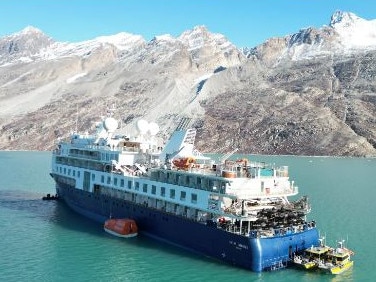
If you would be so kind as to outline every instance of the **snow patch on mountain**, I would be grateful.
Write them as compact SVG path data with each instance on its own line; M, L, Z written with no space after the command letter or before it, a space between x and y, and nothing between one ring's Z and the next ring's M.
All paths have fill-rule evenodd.
M33 26L28 26L26 27L22 30L18 32L13 34L13 36L17 37L20 36L31 34L32 34L36 35L34 34L44 35L44 33L39 29Z
M196 26L193 30L189 30L182 33L178 38L184 45L188 46L189 52L203 47L207 44L213 46L218 46L222 51L230 47L235 47L232 43L228 41L224 35L220 34L210 33L205 26Z
M66 81L68 84L73 83L78 80L78 79L83 77L87 75L87 73L85 72L81 73L80 73L74 76L67 79Z
M75 43L61 42L57 42L47 49L44 49L41 53L42 57L46 59L53 59L58 57L73 56L78 56L83 57L88 56L95 50L101 48L106 48L110 46L114 46L120 51L130 50L136 46L143 45L145 41L142 36L130 34L123 32L118 34L110 36L104 36L98 37L94 39Z
M167 42L171 43L176 41L176 38L175 38L169 34L162 34L164 35L155 36L153 39L154 41L159 42Z
M361 18L354 14L349 12L344 12L338 11L333 14L331 19L330 26L340 35L341 39L341 44L344 49L356 49L360 48L371 49L376 49L376 20L371 20L369 21Z
M120 50L127 50L133 47L133 46L145 43L145 41L143 37L139 35L134 35L129 33L123 32L114 35L97 37L94 41L101 42L99 43L106 44L111 44L113 45Z

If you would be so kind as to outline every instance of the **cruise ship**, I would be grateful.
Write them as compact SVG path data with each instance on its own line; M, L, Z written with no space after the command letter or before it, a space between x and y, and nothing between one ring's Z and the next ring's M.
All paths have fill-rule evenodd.
M279 167L242 158L233 160L235 150L215 160L199 152L194 145L197 130L190 127L190 119L182 119L176 129L164 145L158 144L157 136L159 128L156 123L140 120L136 123L137 133L133 137L126 134L115 134L118 130L118 121L110 114L96 124L96 131L91 134L87 133L83 134L73 133L69 140L60 140L52 155L51 177L55 180L57 197L78 213L103 224L108 219L130 219L135 221L138 227L138 233L201 255L207 256L229 264L256 272L279 269L289 266L295 254L301 252L310 247L319 245L319 234L314 221L307 221L306 217L311 209L306 196L293 201L288 198L298 195L298 187L290 180L287 166Z

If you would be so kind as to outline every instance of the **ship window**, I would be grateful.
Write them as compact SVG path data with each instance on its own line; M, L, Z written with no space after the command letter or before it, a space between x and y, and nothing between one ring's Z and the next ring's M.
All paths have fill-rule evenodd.
M95 181L95 174L92 174L92 181ZM73 173L74 175L74 170Z
M124 179L121 179L120 182L120 186L123 187L124 187Z
M147 184L143 184L143 192L146 193L147 193Z
M79 179L80 175L80 171L77 171L77 176Z
M132 181L128 181L128 189L131 189L132 187Z
M180 199L181 201L185 201L186 197L186 192L185 191L181 191Z
M156 186L154 185L152 185L152 188L151 193L155 195L156 193Z
M109 175L107 178L107 184L110 184L111 182L111 177Z
M68 175L71 175L71 169L68 169Z
M191 194L191 202L193 203L197 203L197 194Z
M59 168L60 173L62 173L62 167Z
M101 183L104 183L104 176L102 174L101 179Z
M225 193L226 185L226 183L224 182L220 182L220 193Z
M170 198L173 199L175 198L175 189L171 189L170 192Z
M202 188L202 180L199 176L197 179L197 188L200 189Z
M75 176L75 170L73 170L73 176Z
M161 196L164 197L165 195L165 187L161 187Z
M64 174L66 174L66 168L64 168Z
M116 187L118 183L118 179L116 178L114 178L114 184Z
M139 188L139 182L136 182L135 185L135 190L137 190L138 192Z

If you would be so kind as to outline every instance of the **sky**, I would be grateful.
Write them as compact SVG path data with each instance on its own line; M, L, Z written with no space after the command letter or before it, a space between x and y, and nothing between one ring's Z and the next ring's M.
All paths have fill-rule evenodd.
M205 25L210 32L223 34L230 41L238 47L254 47L273 37L281 37L298 32L301 28L314 27L318 28L329 24L331 16L337 10L351 12L367 20L376 19L376 0L370 0L19 0L15 1L5 0L0 0L0 37L6 36L19 31L28 26L33 26L39 29L56 41L69 42L78 42L92 39L96 37L124 32L143 36L147 41L158 35L169 34L176 37L185 31L190 30L199 25Z

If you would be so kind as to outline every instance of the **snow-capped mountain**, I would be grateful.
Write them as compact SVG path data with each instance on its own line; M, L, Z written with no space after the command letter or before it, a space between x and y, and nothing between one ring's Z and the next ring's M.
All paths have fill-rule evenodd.
M333 28L338 34L340 39L339 40L344 49L376 49L376 20L370 20L370 21L363 19L352 13L338 11L333 14L329 26Z
M319 56L323 56L334 53L338 54L339 53L347 54L361 50L376 50L376 20L368 21L359 17L352 13L348 12L337 11L332 15L329 26L325 26L319 29L310 28L304 29L297 33L291 36L287 53L295 60L310 58Z
M148 54L157 52L160 57L170 57L169 53L171 54L183 49L186 49L190 54L193 60L199 61L199 56L205 56L205 53L218 55L223 54L228 57L237 52L237 48L231 43L221 34L212 34L203 26L198 26L191 30L186 31L177 38L167 35L163 35L155 36L150 42L146 42L142 36L123 32L112 36L101 36L94 39L76 43L60 42L55 42L41 31L33 27L28 27L18 33L5 37L0 40L0 63L12 63L24 61L49 60L64 57L71 57L73 56L86 57L90 56L92 52L99 49L114 48L114 51L123 56L127 54L137 58L143 58ZM157 61L157 58L151 58L152 61Z
M62 42L56 42L51 38L46 35L40 30L34 27L29 26L19 32L0 39L0 63L14 63L24 61L50 60L63 57L74 56L85 57L95 50L111 46L116 48L119 52L124 51L129 51L145 44L145 40L140 36L123 32L112 36L101 36L91 40L76 43Z
M0 38L0 65L6 63L16 61L22 61L29 62L34 60L43 49L47 48L53 44L54 40L46 35L40 30L31 26L29 26L21 31L5 37Z
M350 12L336 11L332 16L328 25L318 28L311 27L305 28L294 34L288 35L284 38L273 38L261 45L247 51L247 55L255 55L259 58L267 58L266 64L270 65L287 60L292 60L296 61L328 56L335 54L339 54L348 55L355 52L370 50L376 50L376 20L365 20Z
M149 43L141 36L123 32L112 36L101 36L91 40L76 43L56 42L38 29L33 27L28 27L20 32L0 39L0 64L21 61L34 61L40 59L46 60L69 56L87 57L96 50L110 48L115 52L123 57L133 57L135 61L144 60L150 53L150 61L157 62L164 58L168 61L174 53L185 51L189 53L192 61L200 61L200 57L212 56L212 55L225 57L226 67L239 63L239 52L248 56L253 55L270 59L275 63L285 59L300 60L329 55L333 53L349 53L361 50L376 50L376 20L365 20L350 12L336 11L332 16L328 26L324 26L318 29L310 27L302 29L297 33L278 39L273 38L264 43L252 49L247 48L240 50L230 42L221 34L210 33L205 26L197 26L191 30L186 31L176 38L168 34L155 36ZM265 52L273 52L266 55Z
M91 40L73 43L57 42L34 27L28 27L20 32L0 38L0 149L28 149L49 150L53 148L55 138L67 136L70 131L77 126L79 130L87 131L93 121L106 110L106 105L115 103L125 131L139 118L159 123L162 137L176 127L181 116L191 117L199 136L198 147L201 151L224 152L237 147L240 152L270 154L351 155L376 155L375 89L376 59L376 31L375 20L366 20L347 12L335 12L331 18L329 25L318 28L304 28L294 34L279 38L271 38L262 44L253 48L238 49L221 34L212 33L204 26L197 26L175 37L168 34L158 35L148 42L141 36L124 32L110 36L100 36Z

